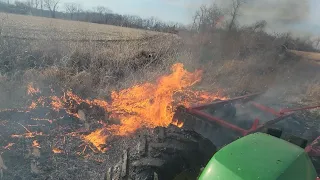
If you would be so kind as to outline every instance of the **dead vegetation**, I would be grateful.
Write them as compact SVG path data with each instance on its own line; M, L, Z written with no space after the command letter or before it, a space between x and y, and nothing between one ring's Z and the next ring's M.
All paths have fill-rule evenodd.
M15 104L21 100L23 103L23 97L15 98L16 94L22 95L26 85L30 82L37 82L43 88L49 91L52 88L57 89L71 89L83 97L103 96L107 96L111 90L127 87L135 83L151 79L162 73L175 61L178 54L179 42L177 38L173 36L164 34L136 41L125 41L100 43L95 41L89 42L77 42L41 41L12 39L0 38L1 55L0 66L1 82L1 96L2 105L6 106Z

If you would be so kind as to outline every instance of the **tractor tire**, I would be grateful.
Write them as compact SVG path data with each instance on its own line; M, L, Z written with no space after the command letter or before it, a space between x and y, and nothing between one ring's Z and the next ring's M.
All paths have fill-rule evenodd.
M105 176L105 180L170 180L175 179L175 177L183 172L194 174L194 180L199 175L200 169L206 165L216 151L215 146L208 140L193 131L185 130L179 128L173 125L169 125L167 128L161 127L157 127L149 134L142 135L138 133L137 144L131 148L123 151L123 154L120 160L115 166L107 167L107 171Z

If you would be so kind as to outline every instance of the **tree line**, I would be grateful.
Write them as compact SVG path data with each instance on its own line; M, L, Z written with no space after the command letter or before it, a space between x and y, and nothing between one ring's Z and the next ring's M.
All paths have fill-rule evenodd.
M69 3L61 4L59 0L38 0L16 1L13 3L11 3L7 0L2 0L0 3L0 12L13 13L18 14L29 15L54 18L88 22L113 25L117 26L142 29L171 33L177 33L179 30L184 29L184 25L178 23L170 22L165 22L158 19L159 18L152 17L145 19L138 16L128 15L123 15L112 12L109 8L102 6L98 6L90 10L86 10L78 3Z

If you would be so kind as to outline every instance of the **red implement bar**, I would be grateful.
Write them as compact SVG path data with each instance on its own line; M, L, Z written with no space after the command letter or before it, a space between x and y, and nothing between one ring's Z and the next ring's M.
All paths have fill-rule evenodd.
M244 100L249 101L261 94L262 93L257 93L253 94L244 96L238 97L231 99L219 101L213 103L200 105L191 107L191 109L195 109L199 110L207 108L211 106L217 105L218 104L222 104L224 103L237 101Z
M210 115L206 113L199 110L193 109L187 109L189 113L191 113L199 116L217 123L226 128L232 129L233 130L239 133L243 136L247 135L248 134L256 132L268 126L278 122L287 117L291 115L293 114L291 114L284 115L276 118L263 124L259 125L259 120L257 119L253 122L252 127L248 130L242 128L228 122L224 120Z
M187 107L187 111L190 113L217 123L226 128L232 129L233 130L239 133L244 136L248 134L256 132L268 126L276 123L287 117L292 115L294 111L305 110L309 109L320 108L320 105L301 108L291 109L283 109L280 111L278 111L274 109L255 102L251 102L252 105L258 109L269 113L275 116L276 116L276 118L272 120L266 122L266 123L259 125L259 119L255 119L250 129L244 129L217 117L215 117L205 112L201 111L202 110L207 108L210 107L214 108L217 105L233 102L240 101L240 102L244 101L246 102L250 101L254 98L261 94L262 93L257 93L249 95L248 95L235 98L232 99L219 101L209 104L200 105L188 108Z
M317 106L312 106L300 108L290 109L282 109L280 112L280 114L285 114L285 113L298 111L312 109L320 108L320 105L315 105Z
M191 109L187 109L189 113L191 113L207 119L212 121L216 122L224 127L232 129L238 132L243 135L246 135L247 134L247 130L241 128L233 124L229 123L226 121L216 117L214 117L206 113L199 110L190 108Z
M280 116L283 115L279 112L271 108L254 102L252 102L252 106L253 105L257 108L263 111L265 111L272 114L276 116Z

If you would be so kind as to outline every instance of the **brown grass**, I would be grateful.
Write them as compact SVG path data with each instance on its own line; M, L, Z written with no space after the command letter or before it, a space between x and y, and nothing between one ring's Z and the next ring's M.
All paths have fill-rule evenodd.
M284 41L281 37L274 39L263 33L251 33L246 31L231 35L224 32L218 32L212 35L208 34L192 35L188 34L181 39L174 35L165 34L112 26L26 16L14 15L8 15L8 18L3 21L2 28L6 30L0 40L1 53L0 63L7 65L0 67L0 97L0 107L16 106L24 101L25 87L29 82L36 82L44 91L53 87L57 89L71 89L81 96L86 97L96 97L107 98L111 90L126 88L134 84L146 81L153 81L159 76L167 72L170 66L177 61L184 63L188 70L199 68L205 69L203 82L196 88L222 92L229 96L234 96L273 89L278 92L273 96L284 97L288 100L293 99L300 102L316 103L320 101L318 85L320 80L316 78L319 73L319 67L311 67L306 63L301 62L301 58L294 58L279 53L279 47ZM77 39L104 40L113 39L129 39L140 38L140 41L73 41ZM42 37L35 40L7 38L8 35L15 37ZM57 38L56 41L41 40L44 38ZM9 32L14 26L18 31ZM18 23L24 24L19 28ZM306 81L309 79L316 79L313 81ZM29 33L23 34L26 30ZM59 41L60 37L64 41Z
M157 35L150 38L149 34L145 34L139 30L124 28L123 32L132 33L131 35L114 37L110 38L124 38L140 36L140 41L107 41L103 42L97 41L51 41L40 39L36 40L9 38L6 36L0 36L0 84L0 107L9 108L7 107L23 105L25 94L25 87L30 82L36 82L44 91L48 90L52 87L59 91L62 89L71 89L81 96L86 97L105 97L109 95L111 90L124 88L136 83L148 80L152 80L169 69L168 67L175 61L178 55L179 41L174 35L150 32ZM84 36L93 39L100 39L101 35L91 34L87 31ZM122 29L119 27L97 25L99 27L104 27L106 31L115 28ZM69 34L62 30L59 33L62 38L68 38ZM35 19L42 19L37 17L23 17L25 21L32 21ZM44 31L43 34L48 37L54 37L53 33ZM18 33L13 35L17 38L20 34ZM93 26L97 24L87 24L87 26ZM58 23L62 20L52 20ZM10 25L3 28L10 28Z
M293 50L288 50L288 52L301 57L304 59L313 61L314 62L319 64L320 66L320 53L312 52L301 51Z
M91 40L101 40L138 39L146 36L147 35L149 36L158 35L159 33L151 31L142 30L108 25L89 23L77 21L72 21L40 17L20 15L3 13L0 13L1 26L2 30L1 35L5 36L21 38L27 38L44 39L51 38L61 40L84 40L82 39Z

